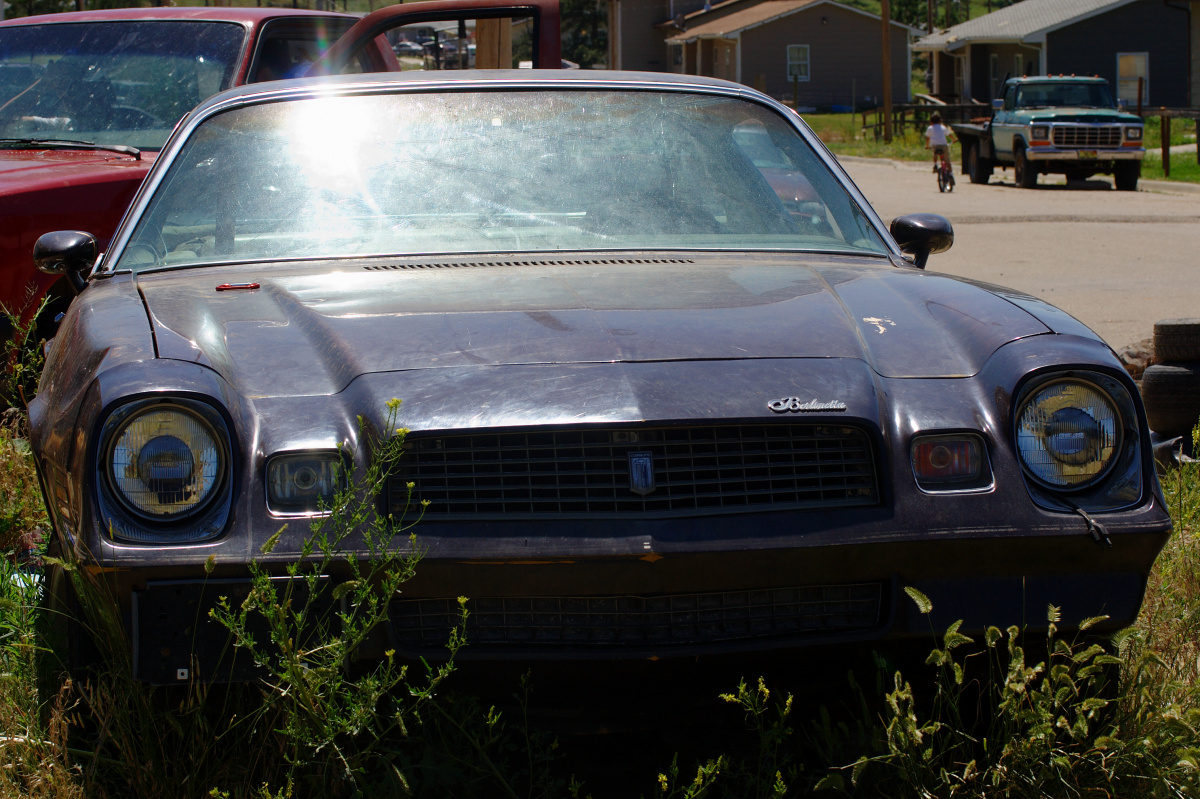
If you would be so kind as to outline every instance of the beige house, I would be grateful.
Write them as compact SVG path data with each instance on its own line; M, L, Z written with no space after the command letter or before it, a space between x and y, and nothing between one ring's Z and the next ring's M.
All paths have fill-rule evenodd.
M717 77L756 87L774 97L791 101L796 90L798 105L812 107L870 107L882 101L881 17L831 0L732 0L667 16L676 6L658 9L660 16L649 29L656 41L643 30L631 30L626 13L635 8L643 24L652 12L650 0L610 0L610 31L611 67L622 69L646 69ZM910 41L919 31L894 21L890 24L893 102L909 100L911 59ZM631 37L638 42L636 49L630 46Z

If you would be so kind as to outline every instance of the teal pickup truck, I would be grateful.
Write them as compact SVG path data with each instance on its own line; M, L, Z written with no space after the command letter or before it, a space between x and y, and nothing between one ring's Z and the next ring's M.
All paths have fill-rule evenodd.
M1144 152L1142 119L1123 110L1113 99L1106 80L1096 77L1039 76L1010 79L1005 83L1001 98L993 101L993 114L988 122L952 125L962 144L963 171L973 183L987 183L995 167L1013 166L1016 185L1023 188L1036 188L1038 173L1056 173L1080 180L1098 173L1113 174L1117 190L1136 191Z

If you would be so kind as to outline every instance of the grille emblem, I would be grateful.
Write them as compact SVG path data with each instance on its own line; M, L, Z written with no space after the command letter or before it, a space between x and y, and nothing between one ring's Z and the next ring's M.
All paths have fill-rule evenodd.
M630 492L640 496L645 496L655 491L655 482L653 454L649 452L632 452L628 454L630 486Z
M803 401L798 397L785 397L780 399L773 400L767 403L767 408L776 413L803 412L843 412L847 410L847 405L841 401L835 400L822 402L814 399Z

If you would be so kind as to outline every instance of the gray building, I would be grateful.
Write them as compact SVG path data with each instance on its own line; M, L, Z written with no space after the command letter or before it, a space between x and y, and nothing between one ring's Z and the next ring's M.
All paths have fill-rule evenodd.
M882 102L881 17L831 0L732 0L683 15L659 26L665 36L670 71L722 78L753 86L774 97L796 101L800 107L828 108L833 106L868 107ZM909 100L911 68L910 38L916 31L895 21L890 26L892 98L896 103Z
M1006 75L1068 74L1097 75L1107 79L1118 96L1136 105L1140 83L1142 103L1147 106L1187 107L1194 104L1189 91L1189 26L1192 7L1200 6L1195 0L1026 0L921 38L912 49L930 54L933 67L933 94L953 102L988 101L997 96Z

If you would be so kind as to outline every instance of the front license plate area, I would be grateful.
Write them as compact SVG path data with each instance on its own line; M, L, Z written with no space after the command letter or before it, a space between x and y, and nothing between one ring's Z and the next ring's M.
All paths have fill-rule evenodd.
M239 608L251 589L251 581L246 579L203 581L173 581L149 582L145 590L133 592L133 641L136 679L158 685L185 684L192 682L244 682L264 676L244 648L234 648L229 630L208 615L220 597L225 596L232 608ZM272 651L266 623L261 615L251 614L247 621L247 630L268 654ZM317 600L321 610L328 611L333 605L326 592ZM301 580L293 596L293 606L307 593ZM283 587L276 577L276 593L280 593Z
M1098 152L1095 150L1079 150L1078 153L1078 158L1082 160L1086 159L1095 160L1098 156Z

